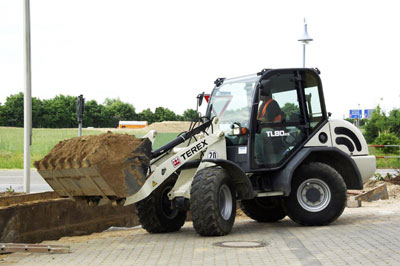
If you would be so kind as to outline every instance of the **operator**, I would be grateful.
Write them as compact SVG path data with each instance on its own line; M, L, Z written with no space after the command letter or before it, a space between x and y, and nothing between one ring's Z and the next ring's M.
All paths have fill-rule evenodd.
M260 102L262 102L260 105L257 119L267 123L278 123L282 121L282 112L280 108L278 103L272 98L269 84L269 80L263 80L262 82L261 80L260 97Z
M283 113L280 108L278 103L272 98L269 80L264 80L260 82L260 97L259 108L258 112L257 119L263 123L281 123L283 119ZM263 128L260 134L256 134L255 143L255 160L258 165L265 165L272 164L276 163L277 158L276 157L274 143L273 139L267 137L266 132L271 130L271 128Z

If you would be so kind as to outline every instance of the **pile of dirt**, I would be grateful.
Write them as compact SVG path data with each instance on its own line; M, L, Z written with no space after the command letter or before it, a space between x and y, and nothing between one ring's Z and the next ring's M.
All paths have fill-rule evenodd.
M139 131L140 132L146 133L151 130L156 130L157 132L164 133L180 133L188 130L191 122L183 121L165 121L161 122L157 122L153 123L146 127L142 128L121 128L123 129L117 128L89 128L84 130L92 130L101 131L108 132L106 131L118 132L118 133L122 132L126 132L132 134Z
M39 161L35 162L35 166L38 170L53 169L70 168L72 167L77 168L83 165L87 167L101 163L115 164L125 160L142 142L142 139L137 139L134 135L120 134L114 134L109 132L101 135L92 135L72 138L64 141L61 141L56 145L52 149L44 158Z
M157 122L153 123L141 130L147 131L152 130L156 130L157 132L168 133L180 133L188 130L190 125L190 122L182 121L166 121L162 122Z
M142 186L150 159L151 147L151 142L147 139L139 139L132 135L122 134L115 134L109 132L104 134L78 137L59 142L44 158L34 163L40 174L47 176L46 172L53 171L68 169L79 169L94 167L109 186L113 188L116 197L125 197L132 193L132 187L126 187L133 182L136 185ZM59 176L61 181L62 178L68 178L68 176ZM82 176L85 176L85 172L82 172ZM73 196L85 196L76 194Z

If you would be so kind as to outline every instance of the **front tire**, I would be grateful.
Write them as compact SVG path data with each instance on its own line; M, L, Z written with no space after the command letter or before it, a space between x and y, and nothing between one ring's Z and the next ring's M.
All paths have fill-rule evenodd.
M146 198L136 204L136 211L143 228L150 233L165 233L178 231L183 225L186 219L186 212L184 211L173 208L172 203L168 198L168 194L175 184L177 178L176 176L172 176L161 184L161 185Z
M260 198L256 198L249 200L240 200L240 206L243 212L250 218L259 222L268 223L275 222L281 220L286 216L286 212L284 208L282 199L278 197L264 197Z
M285 200L285 208L289 217L298 224L313 226L318 225L326 225L336 220L343 212L347 202L346 193L347 189L344 181L340 174L333 168L326 164L317 162L302 165L296 172L292 179L291 194Z
M232 229L236 214L236 194L230 177L225 169L212 167L200 170L195 176L193 180L191 189L190 208L194 228L198 234L205 236L220 236L228 234Z

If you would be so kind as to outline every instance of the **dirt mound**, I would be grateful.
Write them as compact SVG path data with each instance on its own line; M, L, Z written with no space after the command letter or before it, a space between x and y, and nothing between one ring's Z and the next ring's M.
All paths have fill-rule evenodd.
M143 129L144 131L155 130L158 132L169 133L180 133L189 129L190 123L191 122L179 121L165 121L163 122L155 122L148 126Z
M39 172L52 187L55 191L61 195L84 196L96 196L96 194L121 197L125 197L137 191L144 182L145 177L150 158L151 144L148 139L139 139L132 135L122 134L115 134L109 132L101 135L93 135L73 138L60 142L42 159L34 163ZM102 193L96 186L103 190ZM61 190L65 191L60 194Z
M136 149L143 141L132 135L120 134L114 134L109 132L97 136L93 135L73 138L64 141L60 141L44 158L39 161L35 162L35 167L39 170L53 169L70 168L72 167L77 168L83 165L88 167L102 162L112 164L124 161L130 153Z

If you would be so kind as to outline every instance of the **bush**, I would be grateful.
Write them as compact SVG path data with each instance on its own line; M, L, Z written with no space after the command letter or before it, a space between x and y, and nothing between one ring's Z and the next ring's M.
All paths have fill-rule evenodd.
M378 145L400 145L400 140L395 134L391 133L382 133L381 135L376 138L373 144ZM381 150L385 153L397 153L399 150L399 148L397 147L385 147Z

